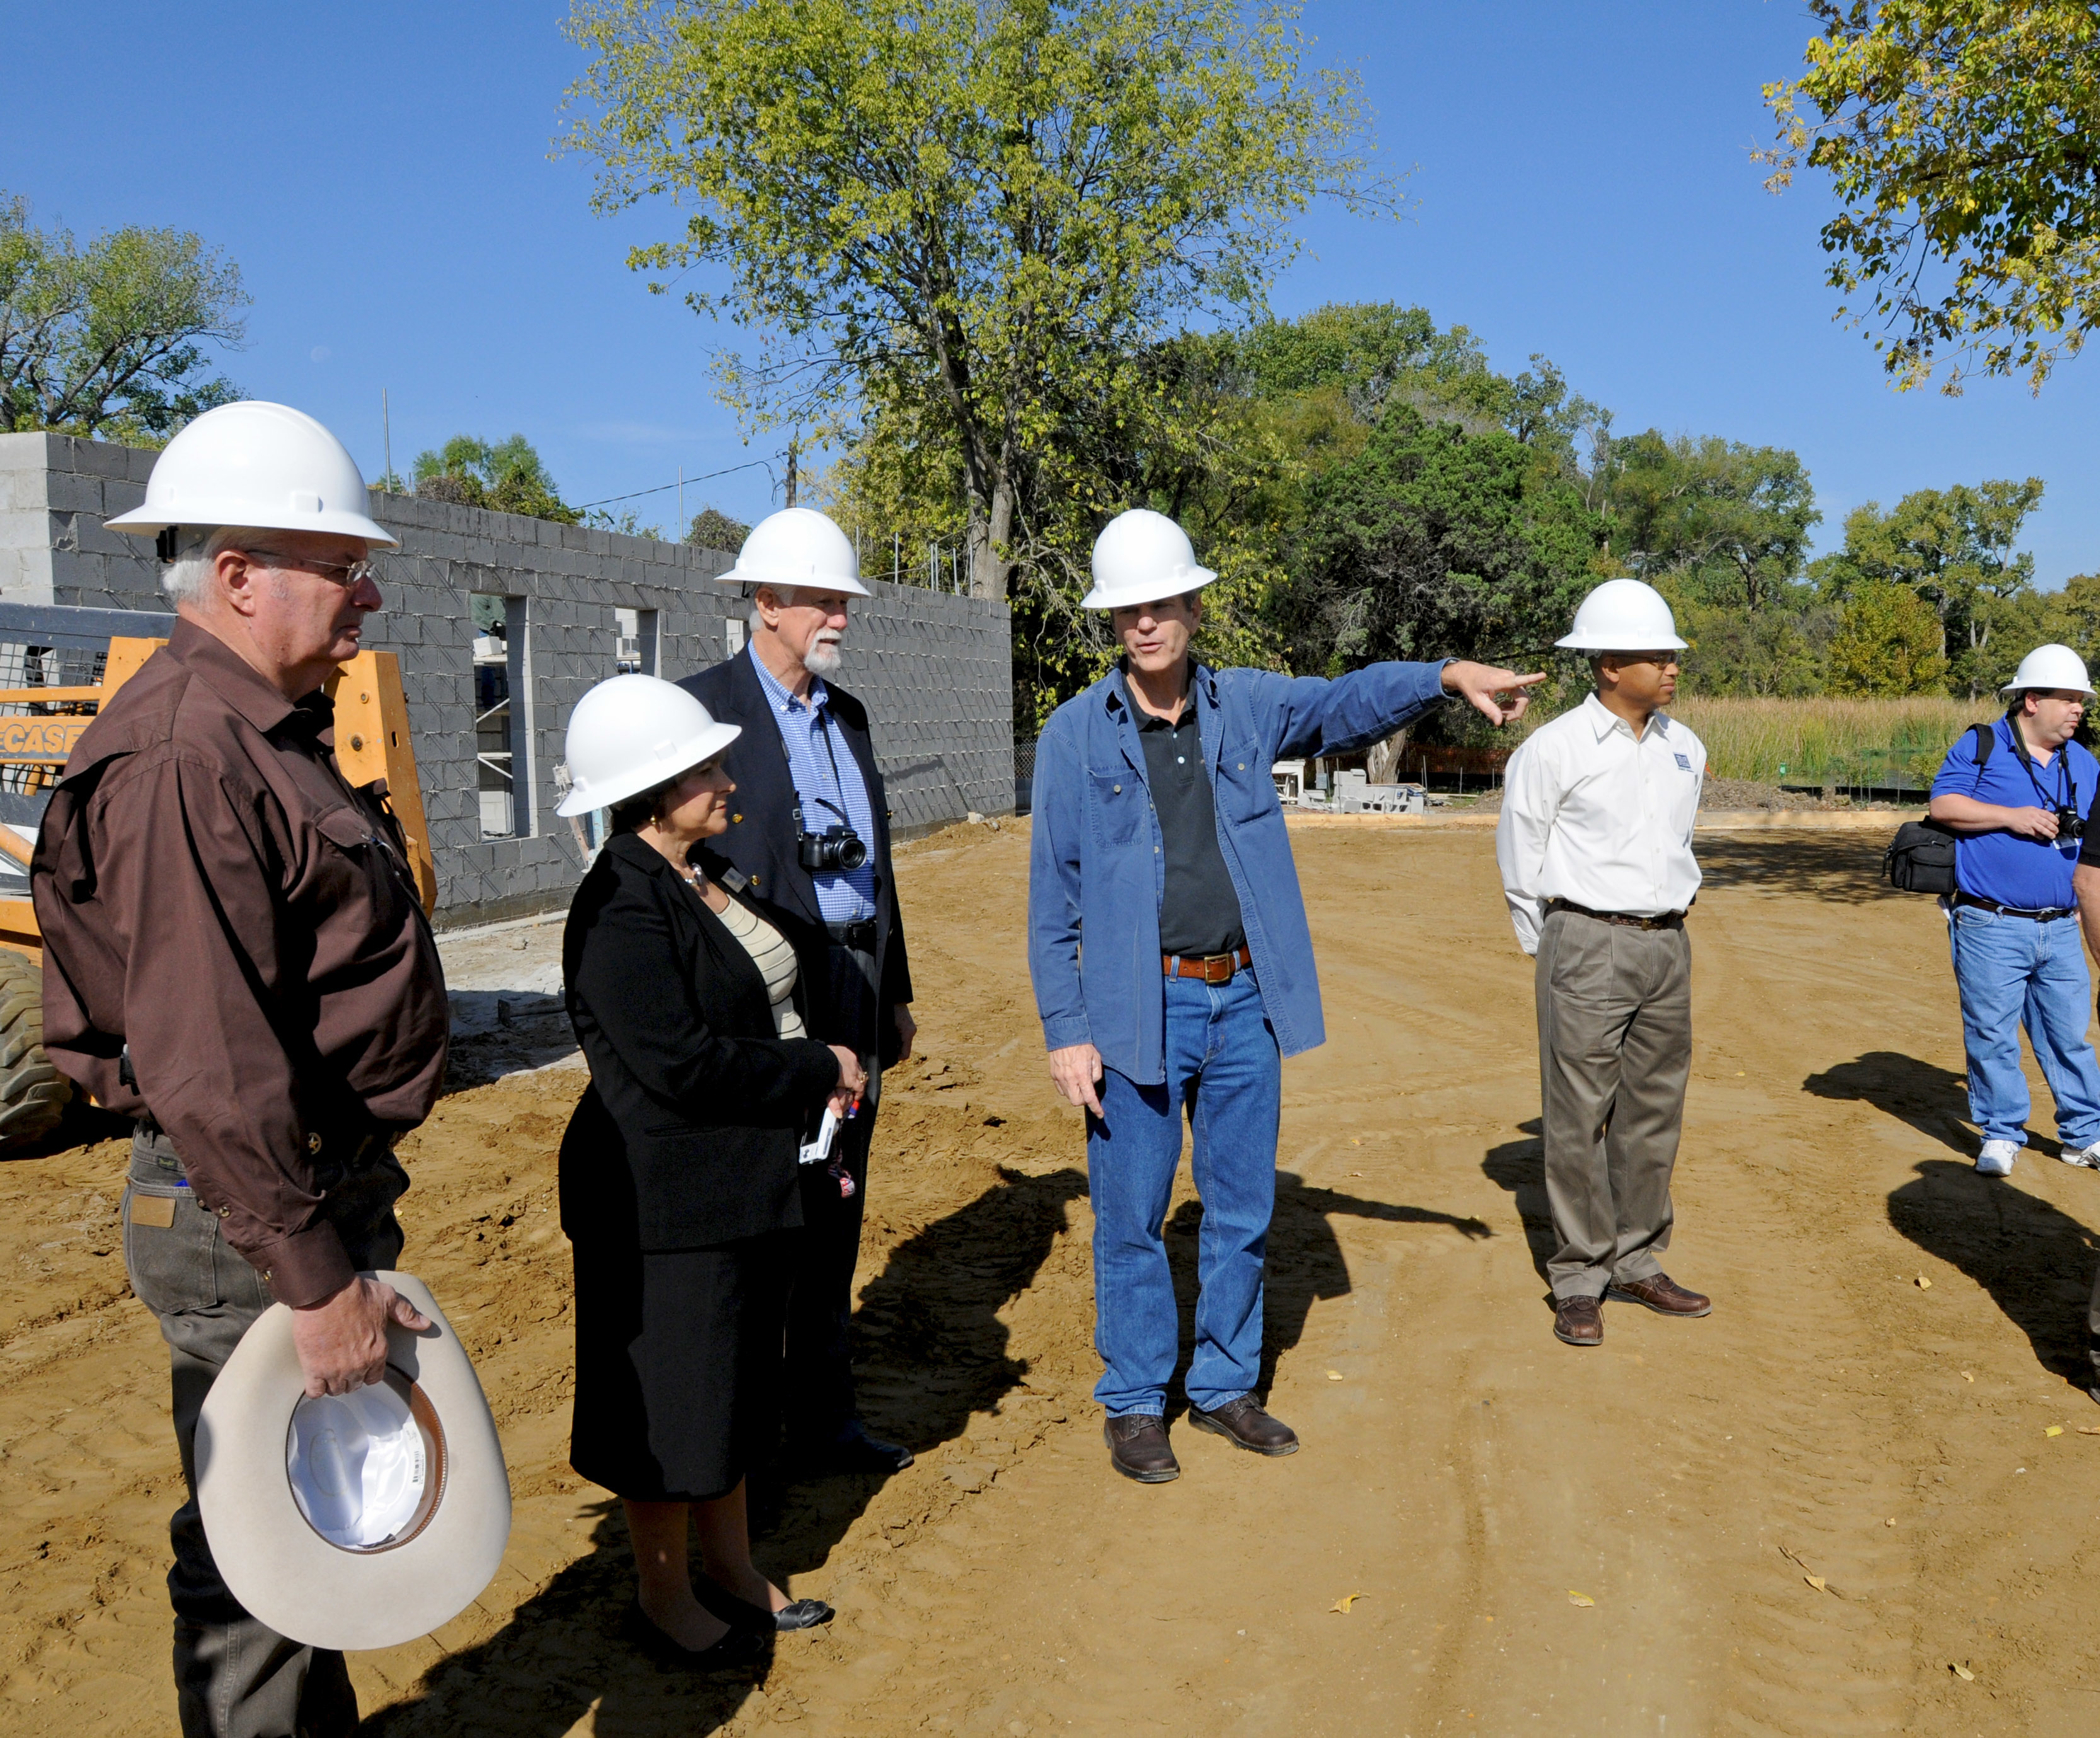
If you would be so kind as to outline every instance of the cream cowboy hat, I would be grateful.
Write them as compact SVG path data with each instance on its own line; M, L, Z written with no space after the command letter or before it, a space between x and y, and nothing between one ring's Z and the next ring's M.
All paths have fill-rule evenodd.
M495 1425L470 1359L426 1286L412 1276L385 1271L367 1276L391 1286L434 1324L420 1334L390 1324L386 1379L338 1397L306 1398L289 1308L275 1304L251 1326L214 1383L202 1408L195 1440L196 1485L208 1542L227 1586L248 1612L280 1634L307 1645L342 1650L393 1647L434 1631L467 1606L492 1580L506 1546L511 1513L507 1473Z

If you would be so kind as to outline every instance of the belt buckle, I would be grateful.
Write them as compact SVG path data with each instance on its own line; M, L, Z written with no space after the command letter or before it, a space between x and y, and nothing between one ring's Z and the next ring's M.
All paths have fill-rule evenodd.
M1228 953L1205 957L1203 960L1204 980L1208 985L1229 982L1238 963L1233 955Z

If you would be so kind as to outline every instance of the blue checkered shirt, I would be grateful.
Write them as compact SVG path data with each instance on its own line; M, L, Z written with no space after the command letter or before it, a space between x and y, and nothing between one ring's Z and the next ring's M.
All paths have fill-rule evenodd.
M805 827L817 835L845 818L869 848L869 862L850 872L810 871L821 914L827 923L852 922L876 915L873 854L876 839L869 796L858 766L828 706L828 690L821 678L811 677L807 705L796 699L756 655L747 651L765 694L787 756L792 779L802 805Z

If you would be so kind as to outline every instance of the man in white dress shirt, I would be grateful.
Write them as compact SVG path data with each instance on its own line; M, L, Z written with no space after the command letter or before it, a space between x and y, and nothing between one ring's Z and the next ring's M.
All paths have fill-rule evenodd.
M1705 1316L1711 1300L1675 1285L1659 1266L1673 1223L1670 1192L1691 1053L1689 946L1683 920L1701 883L1691 839L1707 756L1696 736L1661 710L1674 698L1680 639L1666 602L1648 585L1624 578L1603 583L1586 598L1562 646L1588 652L1596 687L1579 707L1542 726L1511 756L1497 834L1497 858L1519 945L1535 956L1546 1184L1558 1251L1548 1263L1558 1339L1575 1347L1601 1343L1603 1300L1634 1301L1667 1316Z

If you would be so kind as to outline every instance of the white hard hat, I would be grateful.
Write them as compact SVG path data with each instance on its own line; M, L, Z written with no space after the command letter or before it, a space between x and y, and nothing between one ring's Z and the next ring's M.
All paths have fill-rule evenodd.
M564 818L612 805L667 783L720 753L742 734L740 726L717 722L697 698L672 682L643 674L622 674L598 683L578 701L567 728L565 755L572 787L555 812Z
M725 582L806 588L863 597L872 595L858 578L858 563L851 540L827 515L811 509L792 506L769 515L748 532L735 566L721 577Z
M1677 635L1671 609L1659 591L1637 579L1619 578L1605 581L1591 590L1578 607L1572 632L1555 642L1559 647L1589 651L1639 651L1685 648L1688 642Z
M1163 600L1198 590L1216 579L1215 572L1198 565L1190 538L1173 519L1149 509L1132 509L1117 516L1101 532L1093 548L1092 567L1093 588L1081 604L1083 608L1110 610Z
M2030 651L2023 659L2013 679L2000 689L2001 695L2032 690L2078 690L2089 696L2095 695L2085 662L2073 649L2058 643L2047 643Z
M236 526L348 536L377 546L396 547L399 540L368 516L368 497L363 478L350 453L326 427L307 414L283 404L252 399L226 404L202 414L179 432L157 459L141 507L106 521L109 528L149 536L170 527L204 528Z
M412 1276L384 1271L368 1276L386 1283L431 1321L423 1331L388 1325L386 1379L342 1396L307 1399L290 1309L276 1304L249 1326L205 1396L195 1440L196 1489L205 1536L220 1574L240 1604L279 1634L309 1646L349 1650L399 1646L446 1624L482 1594L501 1563L511 1523L511 1499L502 1447L470 1359L426 1287Z

